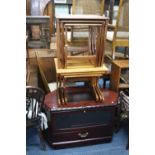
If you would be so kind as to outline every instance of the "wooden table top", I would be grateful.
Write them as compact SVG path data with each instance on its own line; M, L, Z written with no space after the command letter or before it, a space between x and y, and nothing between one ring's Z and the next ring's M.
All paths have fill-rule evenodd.
M90 73L93 75L93 73L98 73L102 75L103 74L107 74L105 73L109 74L109 70L104 63L101 67L93 67L87 68L89 67L83 68L73 68L59 69L58 66L58 59L56 58L54 58L55 63L56 71L58 74L67 75L71 74L72 76L75 72L76 74L79 73L84 73L86 75Z
M112 62L118 66L118 67L123 68L129 68L129 60L115 60Z
M74 15L68 14L70 15L57 15L56 18L59 19L72 20L76 19L74 20L102 20L109 19L107 16L106 18L104 14L103 16L97 15Z

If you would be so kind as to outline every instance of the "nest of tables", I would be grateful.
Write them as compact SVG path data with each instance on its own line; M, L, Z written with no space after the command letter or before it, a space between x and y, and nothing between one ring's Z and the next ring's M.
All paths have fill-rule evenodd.
M103 74L107 74L108 70L104 64L104 55L105 43L107 28L108 18L103 16L93 15L67 15L63 16L57 16L56 20L57 22L57 57L55 60L55 64L57 77L58 99L58 103L63 104L67 103L67 97L66 99L65 91L66 83L72 81L70 82L77 81L87 81L89 86L91 90L92 89L96 102L101 102L105 99L104 98L98 85L98 80ZM75 42L69 43L67 40L67 34L71 31L74 26L79 28L79 33L80 31L80 27L86 26L88 35L87 44L81 45L83 44L76 44ZM77 55L72 55L72 52L76 52L80 54ZM83 31L82 29L81 32Z

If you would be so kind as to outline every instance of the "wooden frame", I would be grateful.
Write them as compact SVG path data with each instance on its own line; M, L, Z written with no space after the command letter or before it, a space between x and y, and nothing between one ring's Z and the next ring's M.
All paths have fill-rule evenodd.
M50 93L51 92L49 86L48 87L48 82L46 78L43 70L41 66L41 64L39 60L39 56L37 52L36 53L35 52L36 56L38 67L41 77L42 80L46 91L46 93Z
M40 75L41 76L41 79L43 83L44 89L45 89L46 93L49 93L56 89L56 81L55 81L56 79L54 79L54 81L51 82L48 81L48 78L45 70L45 67L47 67L47 66L43 66L46 65L46 62L47 62L48 65L48 60L46 59L47 61L45 62L45 61L43 61L43 59L40 57L40 55L39 55L39 51L36 51L35 54L36 54L37 64L38 64L38 69L39 69ZM55 76L55 69L54 66L51 66L49 68L51 70L51 73L54 73L54 74L52 74L54 78L56 78L54 77ZM54 59L52 58L53 60L52 61L54 61ZM53 67L52 69L51 67ZM53 69L54 68L54 70ZM51 74L50 75L51 76ZM45 60L45 59L44 59ZM53 62L54 63L54 62ZM47 68L46 68L47 69Z
M54 0L49 0L44 9L43 8L44 12L43 10L43 15L51 16L50 17L50 35L52 36L54 33L54 24L55 10Z
M51 41L50 34L50 17L48 16L26 16L26 27L28 39L27 38L28 42L28 48L29 46L30 41L36 48L48 48L49 50L50 46L50 39ZM39 41L38 39L36 40L32 38L32 26L36 26L34 25L39 26L40 31L41 33Z
M29 16L50 16L50 35L52 36L54 33L54 19L55 9L54 0L26 0L26 15Z
M76 64L75 66L80 68L80 66L84 68L85 67L98 67L102 66L104 57L104 50L106 34L107 28L108 18L104 17L105 16L89 15L68 15L66 16L58 16L57 19L57 50L58 64L60 68L69 68L74 66L74 62ZM85 56L72 56L68 55L68 51L70 51L70 46L69 46L67 42L64 34L66 33L65 30L72 25L86 25L90 27L90 35L88 39L89 39L90 48L87 55L86 60L87 58L89 62L87 66L86 64L87 63L83 61L85 58ZM96 40L95 44L94 42L94 37ZM71 47L74 50L75 50L76 46L75 48ZM68 64L71 62L71 65ZM94 31L92 30L93 28L94 30ZM77 64L78 61L78 66Z
M104 4L105 0L90 0L92 1L88 0L89 1L85 0L86 1L80 0L73 0L72 9L72 14L78 14L78 9L77 11L78 6L80 8L82 8L83 12L82 10L81 14L94 14L103 15L104 13ZM95 12L97 8L96 9L94 5L95 3L97 7L97 4L99 8L98 11L100 12L95 13ZM92 13L92 9L94 10Z
M87 15L85 14L94 15L98 15L102 16L104 13L104 6L105 0L84 0L86 1L80 0L73 0L72 10L72 14L80 14ZM77 26L73 25L75 26L71 26L71 44L79 44L79 43L85 46L87 46L88 42L88 39L86 35L83 39L83 37L80 37L80 35L85 33L86 34L88 33L89 29L89 27L87 25L83 26ZM81 55L81 50L80 52L76 52L76 54L80 53Z
M57 76L58 100L58 103L63 104L65 104L67 101L65 93L66 81L73 80L83 81L84 79L88 81L90 85L89 85L93 92L96 102L102 102L103 100L103 96L99 87L98 86L98 79L104 74L108 73L108 72L107 68L103 65L104 53L104 49L106 34L107 28L108 18L102 16L92 15L68 15L66 16L57 16L57 59L55 59L55 63ZM74 56L68 55L69 50L67 42L65 38L66 31L67 31L69 26L73 26L74 25L85 25L91 28L89 37L91 50L89 51L87 55ZM96 39L95 46L95 48L93 48L94 38ZM93 32L94 27L97 27L96 31L97 33Z
M128 48L129 46L129 0L120 0L119 7L119 8L116 24L114 31L115 32L109 31L111 32L107 32L107 46L110 46L111 50L111 57L108 52L107 55L110 59L114 60L116 56L115 48L118 47L124 47ZM124 17L125 15L126 17L126 18Z
M95 67L89 68L83 68L63 69L59 69L58 64L58 60L59 59L55 58L55 64L57 76L57 80L58 98L58 103L60 104L64 104L68 101L67 100L65 93L66 82L70 81L88 81L90 84L90 86L94 94L94 96L97 102L102 102L103 100L103 96L97 83L99 78L100 77L104 74L108 74L109 72L105 65L101 66L103 67L99 67L93 68Z
M31 3L30 5L31 1L32 0L26 0L26 14L27 16L31 14Z
M111 72L110 77L110 89L115 91L118 92L120 90L124 89L128 89L129 87L129 82L124 79L121 74L121 73L123 69L127 69L129 72L129 61L127 60L116 60L112 62ZM120 80L123 80L123 83L120 83Z

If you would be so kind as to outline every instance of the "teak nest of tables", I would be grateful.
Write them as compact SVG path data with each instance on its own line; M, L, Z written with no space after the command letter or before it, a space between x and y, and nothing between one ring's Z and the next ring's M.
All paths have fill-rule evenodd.
M60 104L64 104L68 101L67 100L65 93L66 82L73 81L88 81L91 89L94 95L96 102L102 102L104 99L103 95L99 87L98 86L98 79L104 74L108 73L108 70L104 64L104 55L105 43L107 28L108 18L103 16L93 15L67 15L65 16L58 16L56 17L57 27L57 57L55 60L56 71L57 77L58 99L58 103ZM74 44L74 42L69 43L67 39L68 34L70 30L74 27L78 27L80 31L84 26L86 30L87 28L87 35L88 39L87 40L87 45L83 46L79 44ZM81 54L72 56L72 52L81 52L79 53Z

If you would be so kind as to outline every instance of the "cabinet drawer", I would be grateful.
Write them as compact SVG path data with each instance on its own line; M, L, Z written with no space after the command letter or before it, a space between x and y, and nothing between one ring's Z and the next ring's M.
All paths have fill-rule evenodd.
M80 140L94 138L101 137L112 136L112 129L114 129L110 126L104 126L100 127L96 127L81 129L77 131L76 130L71 132L62 132L53 134L52 137L53 141L57 142L62 141L69 141Z
M111 125L113 122L114 110L115 109L110 107L108 108L93 110L94 109L77 110L70 112L53 113L51 119L53 120L52 123L53 131L56 132L71 131L75 129L83 127L84 128L92 126L104 126Z

